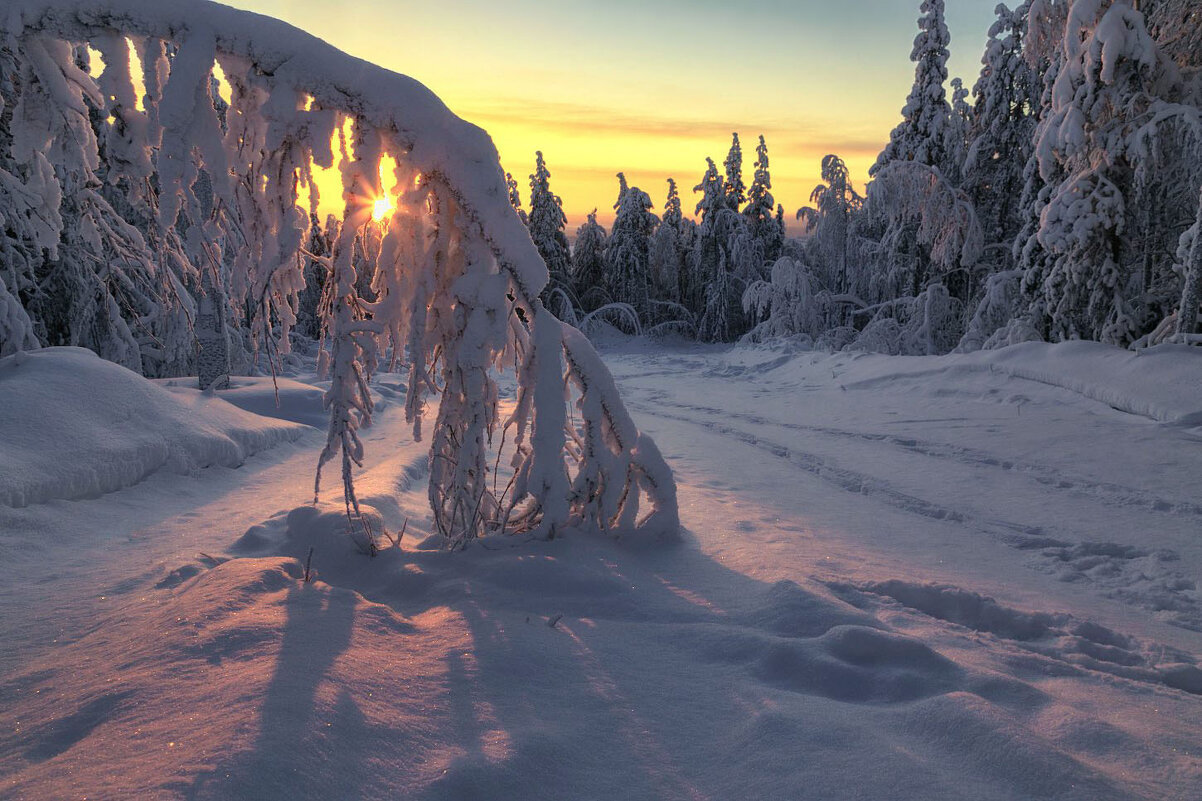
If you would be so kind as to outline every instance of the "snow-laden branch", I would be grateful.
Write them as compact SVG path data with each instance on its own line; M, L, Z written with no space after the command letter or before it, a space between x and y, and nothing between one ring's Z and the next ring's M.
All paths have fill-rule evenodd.
M202 283L247 316L244 324L268 356L287 352L308 257L327 275L320 307L328 337L322 360L333 380L326 399L332 418L321 463L340 455L348 512L356 507L351 473L364 454L357 430L371 421L367 381L386 350L409 363L407 410L419 438L427 397L441 395L431 440L431 496L436 526L455 545L489 531L522 529L550 537L567 524L628 531L653 522L656 529L675 530L677 514L673 477L653 443L635 427L608 372L583 335L551 318L538 298L549 278L543 260L511 204L495 146L484 131L454 116L434 94L414 80L349 56L280 21L200 0L12 0L1 13L4 49L19 70L22 104L13 115L13 154L0 154L0 215L26 220L16 239L31 259L65 241L82 264L116 251L126 255L111 271L128 296L158 274L176 293ZM499 492L488 453L498 426L495 369L520 363L514 482ZM333 252L323 257L305 251L318 202L313 166L341 167L345 208L341 226L325 232ZM17 276L8 276L0 291L5 341L30 342L28 320L13 310ZM371 254L362 245L373 202L386 190L396 197L395 211ZM76 190L99 185L117 202L110 205L99 196L80 213ZM394 187L380 187L380 164L387 157L395 164ZM86 43L105 62L97 80L88 73ZM130 70L131 51L142 69L141 98ZM78 237L64 215L91 221ZM581 416L569 423L565 405L575 399ZM639 520L640 496L648 498L653 512ZM301 189L309 191L308 215L299 206ZM370 302L358 294L367 283L377 296ZM215 64L228 86L217 92Z

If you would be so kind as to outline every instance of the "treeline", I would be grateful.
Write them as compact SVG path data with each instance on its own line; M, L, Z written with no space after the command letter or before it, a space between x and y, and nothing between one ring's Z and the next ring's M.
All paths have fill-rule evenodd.
M655 214L650 196L638 187L628 185L623 173L617 175L619 184L613 225L608 233L596 220L596 209L576 232L575 246L569 250L561 201L549 188L550 175L541 152L536 154L536 172L530 176L530 213L523 209L516 181L508 175L511 203L526 222L532 238L548 267L551 278L542 298L546 306L566 320L580 322L604 316L621 326L659 331L674 330L709 341L726 341L746 330L753 316L742 309L741 294L763 275L763 265L773 263L786 247L784 209L773 200L766 142L760 136L751 186L744 183L741 142L736 132L722 172L712 160L695 191L702 196L696 207L699 224L684 215L676 180L669 179L662 217Z
M1091 339L1125 346L1196 340L1202 277L1202 77L1202 6L1194 0L1028 0L1012 10L999 4L972 92L948 74L949 43L944 0L923 0L913 52L915 80L898 125L872 168L865 194L858 193L841 158L826 155L810 206L797 211L801 235L787 238L782 208L773 202L766 144L761 136L750 187L743 182L741 145L737 133L721 170L712 160L697 187L696 223L684 216L676 183L671 179L661 219L646 194L620 176L617 216L608 234L591 215L569 253L563 213L540 152L531 182L529 229L553 276L544 301L561 316L580 320L599 310L628 325L636 316L645 330L675 330L705 341L799 337L825 347L922 354L993 347L1029 340ZM512 203L521 208L516 182L510 177Z

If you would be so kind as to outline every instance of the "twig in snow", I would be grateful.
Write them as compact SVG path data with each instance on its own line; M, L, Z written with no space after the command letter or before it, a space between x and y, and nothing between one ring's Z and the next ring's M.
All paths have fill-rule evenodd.
M311 546L308 553L304 569L303 578L303 583L308 584L316 577L311 571L311 560L315 549Z

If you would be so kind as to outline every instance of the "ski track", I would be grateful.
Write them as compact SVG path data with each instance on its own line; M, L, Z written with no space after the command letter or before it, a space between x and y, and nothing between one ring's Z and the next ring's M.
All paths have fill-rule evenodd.
M949 507L897 489L879 477L834 464L832 459L763 437L735 425L705 418L719 418L810 435L883 445L930 459L1027 477L1043 491L1078 493L1115 507L1138 507L1152 513L1190 519L1202 516L1202 505L1170 501L1138 489L1063 474L1054 468L1000 457L966 447L908 437L775 420L761 415L676 400L667 392L631 383L639 377L663 376L663 371L617 375L626 389L629 404L641 414L693 425L738 441L847 492L866 496L906 513L968 527L1019 550L1033 552L1037 557L1029 566L1065 582L1090 584L1105 597L1156 613L1168 623L1202 633L1202 597L1194 580L1174 567L1181 557L1171 549L1148 549L1108 542L1079 541L1043 526L1035 526L994 518L983 519L962 508Z

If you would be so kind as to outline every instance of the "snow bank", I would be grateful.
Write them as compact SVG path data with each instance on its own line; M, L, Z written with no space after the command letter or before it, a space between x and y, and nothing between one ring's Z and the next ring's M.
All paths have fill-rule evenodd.
M216 396L238 408L254 414L325 429L329 416L323 405L324 390L319 387L282 377L274 379L265 376L253 377L238 376L231 378L230 389L216 391ZM156 379L156 383L182 398L188 398L199 393L195 378L181 379Z
M1050 345L1043 343L1026 343L986 353L982 360L1013 376L1061 387L1106 404L1116 409L1162 422L1195 425L1202 423L1202 350L1182 345L1167 345L1141 351L1128 351L1095 342L1077 341Z
M236 408L221 399L199 393L172 392L82 348L51 348L0 358L0 490L0 505L21 506L53 500L91 497L135 484L163 467L181 473L212 465L237 466L253 453L301 435L307 429L294 423L268 419Z
M996 350L941 356L896 357L863 353L822 354L779 345L736 348L725 355L713 369L721 377L740 377L774 372L777 379L803 376L818 359L829 359L832 367L839 370L839 382L847 389L869 389L886 385L898 378L930 375L956 369L987 370L1064 389L1113 408L1159 422L1193 426L1202 423L1202 349L1181 345L1164 345L1140 351L1130 351L1097 342L1075 341L1054 344L1027 342Z

